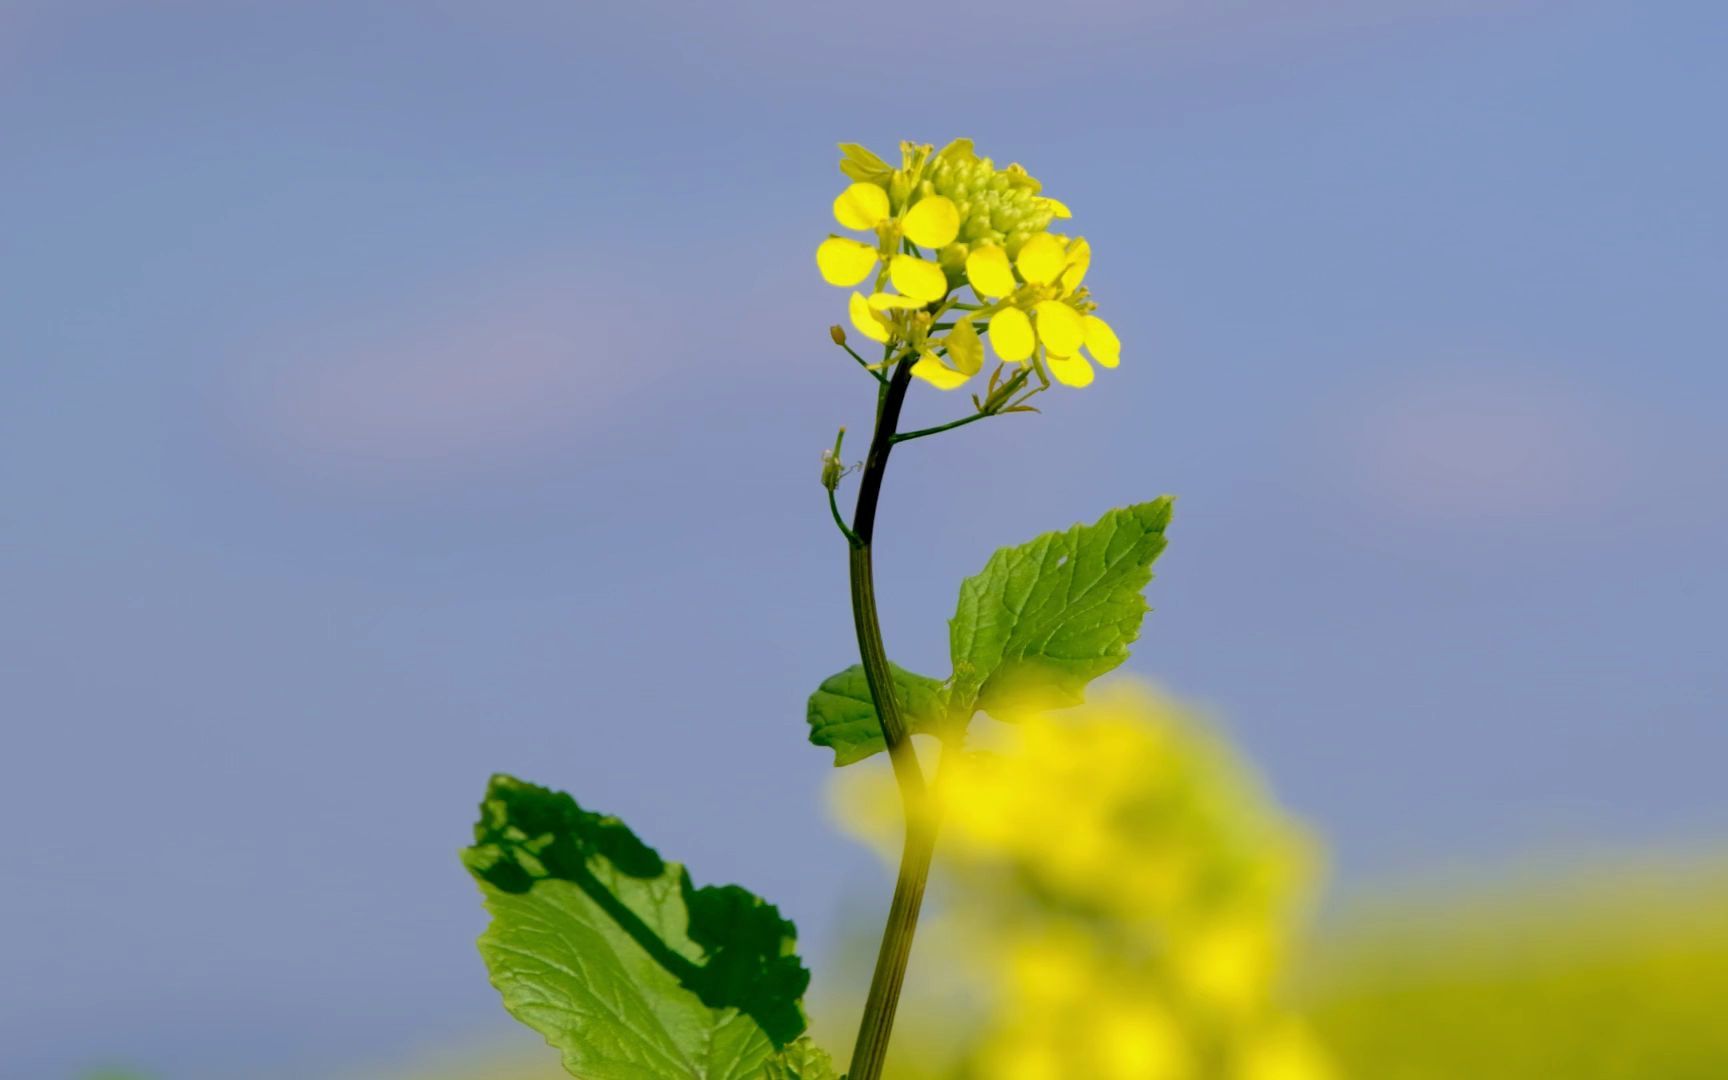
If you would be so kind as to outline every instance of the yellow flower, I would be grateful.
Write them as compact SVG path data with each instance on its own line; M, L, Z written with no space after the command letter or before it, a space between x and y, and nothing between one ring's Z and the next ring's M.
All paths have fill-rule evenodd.
M945 391L962 385L982 368L984 345L968 317L959 318L945 337L934 341L928 335L934 319L915 298L888 293L877 293L869 297L854 291L849 299L849 315L855 327L865 336L882 343L897 341L906 344L917 358L911 373Z
M855 180L833 200L835 221L845 229L872 234L870 241L832 234L817 249L818 268L827 282L840 287L854 287L876 272L876 291L880 293L885 276L899 293L923 305L939 301L950 291L948 276L938 261L925 258L919 249L939 250L955 242L962 221L955 203L920 179L931 148L908 143L902 145L903 167L895 171L862 147L843 144L842 170Z
M1092 313L1095 307L1083 282L1091 262L1090 244L1082 237L1071 240L1044 231L1026 239L1012 261L1006 248L988 244L972 248L964 265L968 282L981 298L994 300L986 307L993 349L1004 362L1018 363L1030 360L1041 364L1058 382L1077 387L1090 384L1095 376L1089 358L1110 369L1119 365L1120 340L1107 322Z
M961 318L941 343L946 359L935 350L922 349L911 373L943 390L956 389L981 370L984 352L982 342L969 318Z
M1244 1049L1235 1073L1236 1080L1337 1080L1338 1074L1329 1056L1309 1029L1297 1019L1286 1016L1255 1036Z
M1039 193L1040 183L1016 163L1001 170L963 138L937 152L927 143L900 143L900 168L895 168L856 143L842 143L840 169L852 182L832 202L836 223L855 235L832 234L816 248L816 263L825 281L847 290L874 278L866 293L852 296L849 315L860 333L883 344L912 344L910 319L894 310L935 306L966 280L972 263L978 263L977 275L1010 293L1016 283L1008 260L1056 219L1068 217L1068 207ZM965 322L927 357L923 340L917 341L922 376L942 387L957 386L984 364L978 329L1014 335L1014 317L993 325L984 317L975 328ZM988 267L968 256L981 251Z
M1051 222L1072 217L1067 205L1041 194L1041 183L1016 163L1003 168L977 155L970 140L960 139L937 151L927 144L901 143L901 164L897 169L858 144L841 144L841 170L852 182L833 199L834 220L843 228L867 237L832 234L817 247L817 264L826 282L847 289L870 283L849 298L849 318L861 334L885 346L885 359L903 347L915 358L914 374L943 389L956 389L982 368L984 337L1003 363L1031 363L1040 381L1083 387L1094 380L1094 363L1113 369L1120 362L1120 339L1100 316L1083 283L1092 259L1088 241L1049 233ZM951 311L959 316L946 339L931 341L930 326ZM952 290L970 284L980 303L962 303Z
M1017 927L1010 933L994 936L984 965L988 967L996 1006L983 1043L976 1050L977 1075L992 1077L1084 1077L1088 1080L1194 1080L1196 1072L1191 1036L1152 982L1085 933L1066 927Z
M1299 894L1312 869L1309 841L1274 805L1190 710L1159 694L1123 681L1093 694L1092 703L1072 711L1030 714L1009 727L986 727L994 753L959 756L945 766L943 848L951 870L966 880L976 871L980 881L1005 868L1049 903L1061 903L1137 925L1150 918L1181 924L1183 948L1164 947L1165 956L1211 999L1225 999L1279 950L1249 932L1255 921ZM898 808L891 782L880 794Z

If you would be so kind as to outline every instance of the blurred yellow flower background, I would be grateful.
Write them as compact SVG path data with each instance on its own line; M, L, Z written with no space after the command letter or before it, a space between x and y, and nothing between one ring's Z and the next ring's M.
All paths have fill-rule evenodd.
M898 1061L950 1059L930 1075L1001 1080L1188 1080L1205 1076L1246 1080L1326 1080L1335 1074L1319 1044L1283 1003L1280 981L1314 876L1315 847L1191 710L1146 687L1118 682L1085 707L1031 717L999 730L988 748L949 756L939 788L943 809L941 912L919 942L933 956L918 966L944 971L936 997L977 1003L964 1041L950 1022L938 1036L950 1046L926 1045L914 1024ZM836 804L844 824L891 855L898 833L898 800L885 771L854 769L838 776ZM922 1000L909 1003L903 1016L950 1010Z

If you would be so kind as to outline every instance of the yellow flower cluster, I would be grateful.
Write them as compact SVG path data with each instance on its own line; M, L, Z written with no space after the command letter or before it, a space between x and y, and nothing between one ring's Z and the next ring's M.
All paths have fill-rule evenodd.
M1221 1024L1184 999L1180 982L1169 981L1154 958L1097 933L1069 928L1027 932L1011 937L990 968L999 1001L962 1075L1004 1080L1224 1080L1335 1080L1335 1073L1319 1043L1304 1022L1288 1014L1247 1015Z
M832 234L817 247L818 269L829 284L851 288L871 279L870 295L854 290L849 301L850 322L865 336L886 346L885 353L918 357L912 372L942 389L957 389L983 368L985 335L999 361L1012 364L1030 363L1041 380L1047 375L1069 386L1085 386L1094 380L1093 361L1113 369L1120 360L1120 341L1111 327L1094 313L1096 307L1083 283L1092 258L1087 240L1048 232L1051 222L1072 216L1065 204L1039 194L1041 184L1017 164L999 169L963 138L937 151L927 144L902 143L902 165L895 169L861 145L842 144L841 171L854 181L834 200L834 219L846 229L871 235L870 241ZM969 285L973 300L963 301L953 290ZM941 327L949 332L939 339L931 335ZM951 324L937 322L952 313Z
M954 920L934 926L937 947L954 950L975 983L950 989L949 998L985 997L991 1004L954 1074L1006 1080L1331 1080L1333 1069L1304 1024L1281 1007L1275 992L1311 871L1311 845L1189 710L1150 690L1121 683L1081 709L1031 718L1005 729L998 752L949 754L938 787L943 812L941 854ZM853 780L841 794L843 818L893 851L895 795L880 776Z

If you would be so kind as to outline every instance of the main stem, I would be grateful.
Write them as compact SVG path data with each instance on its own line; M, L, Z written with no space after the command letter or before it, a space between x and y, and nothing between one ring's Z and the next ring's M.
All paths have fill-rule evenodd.
M860 655L902 797L906 827L901 864L848 1073L848 1080L879 1080L909 959L935 845L936 821L930 807L923 774L908 736L895 693L877 614L871 552L876 512L883 478L911 375L912 358L901 361L883 390L872 440L861 478L858 502L854 517L850 565L851 591Z
M937 831L933 817L909 806L900 868L851 1062L846 1080L877 1080L881 1075L892 1031L892 1027L911 952L934 851Z

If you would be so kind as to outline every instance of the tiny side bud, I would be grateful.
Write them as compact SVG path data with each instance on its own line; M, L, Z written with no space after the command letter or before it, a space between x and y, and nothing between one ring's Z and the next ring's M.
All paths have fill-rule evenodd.
M840 325L836 324L829 328L831 338L836 345L845 346L847 339L846 334Z
M832 492L838 487L843 469L839 457L833 449L825 448L822 452L821 481L823 487Z

